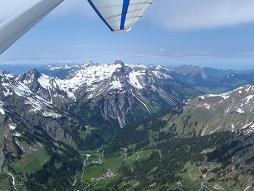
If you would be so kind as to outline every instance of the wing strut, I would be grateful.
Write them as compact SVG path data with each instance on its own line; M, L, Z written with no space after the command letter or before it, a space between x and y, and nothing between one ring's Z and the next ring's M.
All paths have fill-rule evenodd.
M23 12L22 12L0 24L0 55L8 48L14 43L24 34L29 30L42 19L55 8L65 0L41 0L39 2Z

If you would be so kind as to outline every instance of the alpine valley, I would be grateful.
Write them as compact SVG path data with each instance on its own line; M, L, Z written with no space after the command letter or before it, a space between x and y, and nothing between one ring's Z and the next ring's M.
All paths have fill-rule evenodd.
M249 191L254 190L254 135L254 71L223 70L193 66L131 65L124 64L121 60L111 64L99 64L91 62L80 65L51 65L39 67L18 74L6 72L6 65L1 65L0 69L4 68L0 75L0 190L35 191L121 190L136 191L146 190L151 191L213 191L217 190L234 191Z

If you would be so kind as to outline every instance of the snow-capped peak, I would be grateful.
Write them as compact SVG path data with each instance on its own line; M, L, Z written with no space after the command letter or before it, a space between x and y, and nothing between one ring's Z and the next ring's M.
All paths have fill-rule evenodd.
M132 86L138 89L142 89L143 87L141 83L140 84L141 79L144 74L144 72L140 71L133 71L129 73L129 80L131 81L129 81Z
M119 64L106 64L102 65L96 64L91 64L82 67L78 70L71 74L68 79L63 80L59 79L56 80L57 84L63 89L67 89L73 92L82 87L86 87L86 91L91 91L95 89L97 84L102 81L111 77L112 75L116 70L117 69L123 67Z
M89 99L95 96L97 96L110 90L127 91L130 87L137 90L141 90L149 84L146 83L152 83L156 81L164 79L166 80L170 79L173 80L166 68L160 65L156 66L129 65L125 65L122 61L118 60L111 64L100 64L89 62L79 66L75 66L71 67L66 65L62 66L61 69L68 68L68 75L63 78L53 77L48 76L50 75L41 74L36 70L32 70L18 77L19 81L20 81L26 85L34 91L49 101L53 103L55 97L66 100L70 99L75 100L80 93L84 95ZM61 72L60 68L54 68L54 66L50 66L50 71L59 69Z
M220 94L209 94L201 96L199 96L199 102L197 105L198 107L202 107L207 109L210 110L214 108L216 108L220 106L225 105L225 109L224 113L231 113L231 112L240 114L249 113L253 113L254 111L253 107L254 101L254 86L248 85L244 85L246 86L241 86L234 90ZM211 105L208 109L207 105Z

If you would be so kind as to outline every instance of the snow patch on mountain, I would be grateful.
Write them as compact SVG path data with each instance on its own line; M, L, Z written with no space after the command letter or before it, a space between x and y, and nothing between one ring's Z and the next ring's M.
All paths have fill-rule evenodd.
M152 71L154 75L158 78L172 79L170 80L174 79L169 75L163 73L159 71Z
M143 87L139 81L139 78L143 76L144 74L143 72L137 71L132 71L129 75L130 84L134 87L138 89L143 89Z
M248 85L244 86L241 86L238 88L232 91L227 92L220 94L208 94L200 96L198 97L201 99L203 99L211 97L220 97L224 99L225 100L229 98L230 98L231 95L236 92L239 94L243 94L243 91L247 92L247 93L253 89L253 87Z
M254 95L250 95L245 98L246 102L246 104L250 102L251 99L253 99Z
M241 129L245 136L246 135L247 136L253 134L254 132L254 123L252 120L251 122L246 124L242 127L241 128Z
M74 77L68 80L67 81L71 89L75 90L78 88L84 83L88 86L88 91L90 91L94 89L94 88L93 84L99 82L112 76L113 72L115 72L117 68L119 68L122 66L119 64L107 64L103 65L97 65L87 66L83 68L74 75Z
M111 83L110 85L111 85L110 89L120 89L121 90L123 86L119 80L120 79L115 78L114 79Z
M47 88L52 87L52 84L50 83L52 80L52 78L46 75L42 74L38 80L38 81L40 84L44 89L49 89Z
M0 113L3 115L5 115L5 112L3 107L4 105L2 101L0 101Z
M242 108L238 108L237 107L236 112L242 114L246 112L242 109Z
M10 130L12 130L12 131L16 129L16 124L12 123L9 124Z
M231 93L224 93L222 94L217 94L219 95L213 94L208 94L207 97L220 97L224 99L227 99L231 96L229 94Z
M9 88L4 86L6 90L7 91L3 91L5 97L12 95L12 93Z
M2 82L5 80L9 80L15 77L14 75L9 73L3 72L1 72L0 75L1 79L2 77Z
M20 82L18 82L18 83L14 85L10 83L5 83L4 86L6 87L10 86L9 87L13 89L15 94L22 97L25 97L33 93L31 91L29 88L29 87L24 84Z
M244 90L248 93L254 89L254 87L253 86L249 86Z
M47 101L39 96L33 93L29 88L29 87L22 83L18 81L14 81L10 83L2 83L2 84L4 87L10 89L7 91L11 92L11 89L17 96L22 97L25 99L25 104L32 106L34 108L30 110L32 111L35 112L40 112L43 116L48 117L57 118L61 117L61 115L56 113L53 111L51 103ZM4 111L3 108L1 113L4 114Z
M132 92L132 94L144 107L148 112L149 113L151 113L149 109L143 101L139 98Z
M56 82L60 89L64 91L68 94L69 97L75 98L75 94L74 96L75 91L76 91L82 87L86 87L86 91L92 91L97 88L98 84L102 81L111 77L114 72L119 68L122 66L119 64L106 64L102 65L96 64L89 64L83 66L78 70L66 79L64 80L60 79L56 79ZM112 85L115 89L115 87L119 88L120 87L120 83L115 80L115 82L112 82Z
M16 132L12 135L16 137L21 137L23 135L21 133L17 132Z
M207 103L205 103L204 106L208 111L211 107L211 105Z
M34 108L30 110L33 112L39 112L45 117L60 118L61 116L62 115L58 114L57 113L53 111L51 105L47 101L42 99L42 98L35 96L37 97L27 97L28 101L27 101L24 103L30 105Z

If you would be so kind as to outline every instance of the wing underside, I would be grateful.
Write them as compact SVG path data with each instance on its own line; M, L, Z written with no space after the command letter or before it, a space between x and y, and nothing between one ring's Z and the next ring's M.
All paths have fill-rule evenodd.
M12 17L4 22L0 24L0 55L8 48L14 43L29 30L42 19L55 8L65 0L42 0L32 6L26 10Z
M153 2L153 0L87 0L99 16L108 27L111 31L129 31L134 24L140 19L146 10Z
M129 31L135 22L137 22L142 16L147 8L152 4L153 0L87 0L107 26L109 27L111 31ZM0 55L8 48L36 24L49 13L60 4L65 0L41 0L26 10L12 17L3 23L0 23Z

